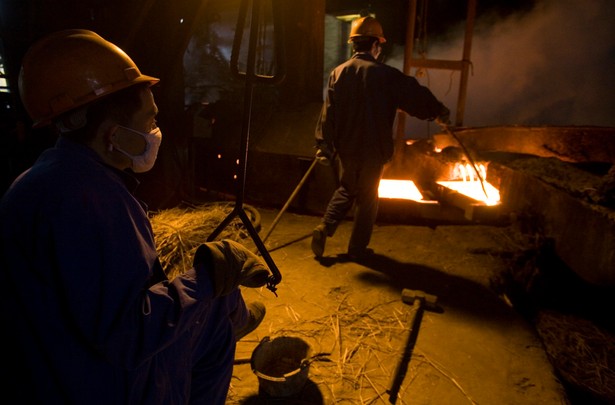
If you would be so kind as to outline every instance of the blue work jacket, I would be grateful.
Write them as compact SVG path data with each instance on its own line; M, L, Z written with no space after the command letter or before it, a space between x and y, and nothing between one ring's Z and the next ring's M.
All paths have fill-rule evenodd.
M189 344L193 327L202 321L211 304L212 288L210 279L192 269L171 281L167 280L158 260L151 226L146 212L127 185L136 183L128 174L107 166L91 148L60 137L56 146L44 152L31 169L19 177L5 194L0 204L0 274L2 282L2 333L4 341L3 374L20 387L11 391L11 397L25 399L22 403L103 405L160 403L175 404L187 403L192 362Z

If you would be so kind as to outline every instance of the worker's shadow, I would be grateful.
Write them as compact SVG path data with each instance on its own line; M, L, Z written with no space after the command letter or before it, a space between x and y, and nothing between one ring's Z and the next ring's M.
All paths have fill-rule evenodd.
M504 305L493 290L488 287L466 278L450 274L443 270L411 262L401 262L384 255L375 253L359 259L351 259L346 254L324 257L319 260L321 265L329 267L335 264L351 261L366 267L366 271L359 272L356 277L362 284L397 290L409 289L418 290L437 297L438 305L438 312L450 309L463 312L475 317L482 317L486 319L506 319L511 309Z
M282 405L323 405L331 402L326 400L318 387L318 385L309 379L306 382L304 387L297 393L290 396L276 397L271 396L261 390L260 389L258 394L248 397L239 403L243 405Z

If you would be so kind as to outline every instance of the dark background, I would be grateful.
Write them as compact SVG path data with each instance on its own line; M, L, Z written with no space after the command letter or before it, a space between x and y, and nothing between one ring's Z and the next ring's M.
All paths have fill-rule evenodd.
M29 45L46 33L67 28L91 29L124 49L144 73L162 78L154 90L160 110L159 122L165 136L159 161L152 172L141 175L143 198L154 208L173 206L192 193L195 180L185 166L197 163L209 170L203 177L214 178L220 169L207 164L208 157L195 152L195 143L192 139L195 115L185 98L184 52L194 34L199 28L239 8L239 0L0 0L1 53L9 92L0 92L0 187L3 194L16 176L32 164L41 151L53 144L55 137L48 129L34 130L19 100L17 81L21 59ZM577 7L573 1L527 0L510 1L478 0L473 54L476 59L470 85L466 125L474 126L499 124L592 125L615 125L612 107L613 74L609 74L601 92L594 91L593 83L580 97L574 93L575 88L583 89L581 79L599 82L602 72L612 72L608 64L615 54L612 41L592 41L592 34L602 39L613 33L612 20L604 27L595 26L593 32L580 23L607 20L613 16L613 3L605 0L588 1ZM375 13L383 24L388 41L386 50L392 65L398 64L405 40L408 2L404 0L373 1L343 0L298 0L291 2L282 1L286 76L281 84L257 89L253 122L253 137L259 137L259 128L266 128L273 117L322 101L323 49L324 45L323 18L325 14L336 15L369 11ZM198 111L201 116L215 118L213 141L238 146L241 127L243 82L232 77L227 60L220 60L216 71L208 68L204 73L210 83L225 89L223 96L207 111ZM446 46L459 40L466 14L466 1L431 0L419 3L419 28L429 33L429 51L446 53ZM566 17L581 9L587 17L578 21L568 19L569 26L561 25L556 19L539 26L539 15ZM510 36L533 43L519 48L529 50L515 53L498 44L502 37L510 41ZM578 38L590 38L575 45L558 40L551 30L562 33L579 30ZM593 114L575 114L580 109L578 99L584 99ZM545 66L569 67L560 75L553 75ZM232 37L234 26L221 26L218 31ZM550 53L555 49L561 52L549 56L548 63L535 56ZM520 82L506 97L499 98L514 81ZM225 192L232 192L234 186L216 185ZM548 84L546 92L537 87L536 82ZM590 95L600 96L602 101L590 101ZM447 80L432 80L447 87ZM594 69L599 69L599 75L587 74ZM508 54L515 62L503 62ZM527 106L531 113L523 113Z

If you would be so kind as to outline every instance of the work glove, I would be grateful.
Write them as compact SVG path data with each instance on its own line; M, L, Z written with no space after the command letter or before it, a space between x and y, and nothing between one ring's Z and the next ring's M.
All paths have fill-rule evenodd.
M240 285L247 287L254 288L262 287L267 284L270 273L260 258L238 242L228 239L220 241L208 242L200 245L197 249L194 256L193 264L196 269L204 267L209 274L213 284L215 297L220 296L228 295Z
M330 166L331 162L333 159L333 152L329 149L327 145L323 143L321 143L318 147L318 148L316 152L315 157L317 159L318 163L322 164L326 166Z
M443 128L445 129L449 126L451 125L450 118L450 111L447 107L443 106L442 105L442 109L439 115L435 118L435 122Z

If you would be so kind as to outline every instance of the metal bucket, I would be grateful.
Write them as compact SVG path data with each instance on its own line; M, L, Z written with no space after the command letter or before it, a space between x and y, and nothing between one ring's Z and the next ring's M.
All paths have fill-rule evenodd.
M306 342L296 337L282 336L271 339L265 336L254 350L251 357L251 367L259 382L259 390L273 397L285 397L295 395L303 389L308 379L309 367L311 360L311 348Z

